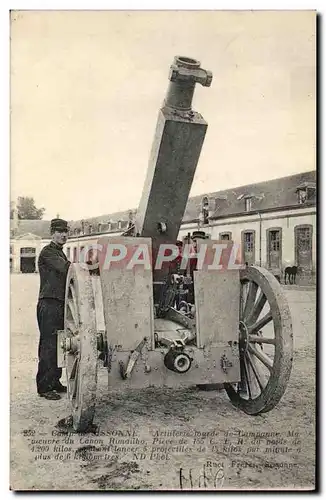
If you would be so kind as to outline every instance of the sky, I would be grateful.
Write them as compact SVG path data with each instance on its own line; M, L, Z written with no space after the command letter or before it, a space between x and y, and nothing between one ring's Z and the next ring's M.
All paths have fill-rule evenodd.
M146 11L16 11L11 16L11 200L21 196L33 196L37 206L46 208L44 219L60 216L69 220L85 218L137 207L140 200L158 113L167 91L169 68L176 54L199 59L203 68L212 71L214 79L210 88L196 86L193 108L201 113L208 123L208 129L190 195L202 194L315 169L316 104L315 85L315 13L311 11Z

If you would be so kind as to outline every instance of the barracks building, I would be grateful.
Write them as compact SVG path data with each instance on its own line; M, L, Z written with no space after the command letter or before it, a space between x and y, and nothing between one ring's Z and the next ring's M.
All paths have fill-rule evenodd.
M281 178L215 192L189 198L180 230L179 239L196 230L205 231L211 239L221 239L232 240L240 243L244 262L265 267L284 280L284 267L297 265L302 269L297 278L297 284L307 285L316 283L316 171L310 171ZM16 209L11 221L10 256L10 270L14 273L38 273L37 264L38 256L42 248L50 242L50 221L40 220L19 220ZM124 232L133 222L137 210L131 209L125 211L90 218L78 221L69 221L70 229L69 237L64 249L69 260L77 263L80 250L88 243L95 242L100 235L117 236Z

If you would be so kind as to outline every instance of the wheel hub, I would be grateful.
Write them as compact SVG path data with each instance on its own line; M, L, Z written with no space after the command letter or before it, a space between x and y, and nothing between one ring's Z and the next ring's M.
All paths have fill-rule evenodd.
M63 351L65 352L74 353L79 351L79 344L80 344L79 340L79 336L76 336L72 337L67 337L62 340L61 345Z
M168 369L180 374L185 373L190 369L192 363L192 359L186 353L181 350L177 349L170 349L164 358L164 364Z
M248 348L249 338L249 336L248 329L246 325L243 321L239 321L239 344L240 354L244 355Z

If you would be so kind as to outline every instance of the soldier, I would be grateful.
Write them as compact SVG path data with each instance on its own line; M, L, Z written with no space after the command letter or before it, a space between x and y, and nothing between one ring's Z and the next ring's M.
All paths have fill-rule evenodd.
M58 218L52 220L50 228L52 239L51 243L44 247L39 255L38 264L40 276L40 286L39 297L37 307L37 319L40 332L40 336L38 352L38 370L36 378L37 391L40 396L50 400L57 400L61 399L60 393L64 393L67 389L59 382L63 371L57 367L57 338L56 331L64 328L64 310L65 290L67 274L70 264L62 249L67 239L69 229L66 221Z

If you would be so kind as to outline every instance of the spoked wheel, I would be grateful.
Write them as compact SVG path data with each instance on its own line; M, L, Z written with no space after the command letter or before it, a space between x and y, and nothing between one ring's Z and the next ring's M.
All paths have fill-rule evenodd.
M65 362L67 378L67 394L71 407L74 429L78 432L85 432L92 423L95 412L96 391L97 383L97 361L98 357L97 346L96 316L92 283L92 279L88 271L82 268L77 264L72 264L69 269L67 278L65 304L64 327L67 336L65 350Z
M262 268L251 266L240 272L241 293L240 298L239 347L241 381L236 384L225 384L224 386L232 403L246 413L253 415L269 411L277 405L284 393L289 379L292 366L293 338L291 317L289 307L280 284L272 274Z

